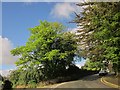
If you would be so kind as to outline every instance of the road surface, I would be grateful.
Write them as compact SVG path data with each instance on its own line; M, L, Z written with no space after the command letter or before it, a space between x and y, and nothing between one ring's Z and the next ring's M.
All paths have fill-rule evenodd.
M67 82L63 83L56 87L56 90L59 88L75 88L73 89L78 88L92 88L90 90L93 88L107 88L105 89L110 90L112 89L107 89L108 88L112 88L110 87L109 87L103 84L100 80L101 77L97 74L89 76L88 76L79 80ZM113 90L117 90L115 89L114 89Z

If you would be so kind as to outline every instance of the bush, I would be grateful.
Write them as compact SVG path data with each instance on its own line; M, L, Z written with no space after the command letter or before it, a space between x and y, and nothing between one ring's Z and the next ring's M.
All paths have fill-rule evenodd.
M27 88L36 88L37 84L37 82L36 84L34 80L32 80L28 82Z

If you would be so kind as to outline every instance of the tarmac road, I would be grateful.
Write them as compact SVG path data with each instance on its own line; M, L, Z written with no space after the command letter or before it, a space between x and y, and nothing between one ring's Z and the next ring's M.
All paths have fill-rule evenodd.
M92 75L79 79L81 80L72 81L63 83L56 87L55 89L58 90L58 88L69 88L69 89L73 88L75 90L78 88L80 90L80 87L82 89L83 88L87 89L85 88L92 88L88 90L95 90L96 87L96 90L98 89L99 90L99 88L102 88L100 90L102 89L103 90L103 89L106 90L117 90L119 89L112 88L107 86L103 84L100 80L101 77L97 74L94 75Z

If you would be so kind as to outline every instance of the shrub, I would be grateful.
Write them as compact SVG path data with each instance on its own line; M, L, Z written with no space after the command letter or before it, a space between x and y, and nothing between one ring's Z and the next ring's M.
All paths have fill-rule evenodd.
M37 84L34 80L32 80L28 82L27 88L36 88Z

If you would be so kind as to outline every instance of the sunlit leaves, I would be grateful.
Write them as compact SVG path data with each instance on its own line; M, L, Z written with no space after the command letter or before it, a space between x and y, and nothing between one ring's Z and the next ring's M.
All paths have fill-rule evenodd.
M59 56L59 51L61 50L53 50L51 51L46 53L45 55L45 59L52 60L57 59Z
M75 51L76 51L76 39L75 39L73 34L72 33L64 32L65 27L61 24L57 22L54 22L40 21L40 25L34 27L29 29L29 30L31 34L27 41L25 46L18 47L12 50L11 53L15 56L19 56L19 60L16 62L16 66L17 64L19 70L21 70L19 80L15 81L18 82L20 84L25 83L23 84L33 83L37 83L41 80L44 80L54 78L65 74L60 72L62 71L66 71L66 66L68 66L72 63ZM26 72L23 74L21 73Z

